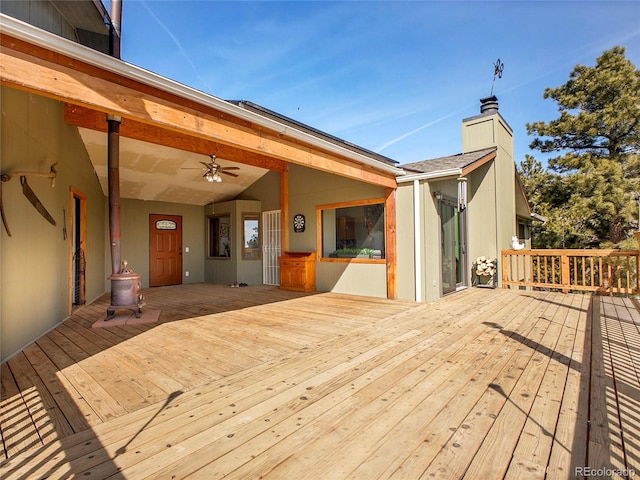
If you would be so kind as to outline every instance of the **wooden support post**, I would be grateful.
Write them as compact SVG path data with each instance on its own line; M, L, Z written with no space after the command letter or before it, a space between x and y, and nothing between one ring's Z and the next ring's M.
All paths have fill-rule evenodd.
M509 272L508 264L509 266L511 262L511 256L503 252L502 257L502 272L503 288L509 288L509 283L511 280L511 275Z
M569 256L565 253L561 253L561 281L562 289L563 293L569 293L570 277L570 267Z
M289 250L290 246L290 236L289 213L289 172L288 165L286 165L284 171L280 172L281 204L281 248L283 253Z
M386 188L385 212L386 248L385 252L387 267L387 298L391 299L395 299L397 295L397 254L396 250L397 246L396 237L396 190L393 188Z

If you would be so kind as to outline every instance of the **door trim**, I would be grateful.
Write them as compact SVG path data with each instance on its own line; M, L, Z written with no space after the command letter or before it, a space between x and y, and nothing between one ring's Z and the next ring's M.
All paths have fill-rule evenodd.
M148 226L149 230L149 287L172 285L179 285L183 283L183 263L182 246L183 236L182 221L183 217L181 215L163 214L154 214L152 212L149 216L149 222ZM176 226L175 230L177 231L176 245L177 255L176 274L167 281L166 279L158 280L158 276L154 274L153 258L154 248L154 238L153 234L156 230L156 223L164 220L170 222L175 222Z
M278 257L282 254L282 233L281 210L274 210L262 212L262 245L263 253L262 257L263 265L263 284L268 285L280 285L280 270Z
M76 217L76 198L79 202L80 211L79 216L80 222L79 229L80 246L85 253L85 261L86 263L87 240L87 196L82 192L71 186L69 192L69 208L63 219L63 234L68 241L69 249L69 261L68 259L69 271L68 304L68 313L72 313L74 305L75 273L74 268L74 240L76 236L75 228L78 228L75 221ZM82 300L86 301L86 289L85 291Z
M467 243L466 209L461 211L455 199L444 197L438 201L438 214L440 226L440 284L441 296L447 295L455 292L469 285L467 270L468 266ZM444 253L444 232L442 220L442 210L445 205L453 210L453 219L457 218L457 222L454 228L457 232L457 238L458 242L454 242L454 259L459 253L459 264L456 264L452 271L455 278L455 285L451 285L446 290L444 287L444 273L443 262L445 258ZM460 269L460 281L458 281L458 269Z

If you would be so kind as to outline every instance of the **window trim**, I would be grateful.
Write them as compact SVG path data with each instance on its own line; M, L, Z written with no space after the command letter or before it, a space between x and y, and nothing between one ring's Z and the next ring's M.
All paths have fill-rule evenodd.
M378 259L356 258L334 258L324 257L323 252L323 247L322 214L323 210L327 210L360 206L364 206L376 204L383 204L385 219L386 221L386 210L387 206L385 197L379 197L380 198L358 200L320 205L316 206L316 238L317 262L338 263L352 263L375 264L387 264L387 258ZM387 241L387 226L385 220L385 250Z
M220 214L208 215L206 218L206 223L207 239L206 250L207 256L205 257L209 260L215 260L228 261L232 259L233 251L232 244L231 219L231 215L228 213L222 213ZM228 225L229 241L229 250L230 254L228 256L216 255L218 256L211 255L211 244L212 240L211 223L213 219L218 219L218 226L220 223L219 219L226 218L229 220L227 224Z
M242 232L241 260L246 261L254 261L262 259L262 246L261 223L261 214L258 212L243 212L241 216ZM257 221L258 237L258 244L256 248L246 248L245 227L245 221L248 219ZM246 255L246 251L255 251L257 255L248 257Z

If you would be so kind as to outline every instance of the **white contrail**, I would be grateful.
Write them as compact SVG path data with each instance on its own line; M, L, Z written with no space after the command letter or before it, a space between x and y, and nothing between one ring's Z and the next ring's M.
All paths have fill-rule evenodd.
M152 11L147 4L148 3L144 0L141 3L145 9L149 14L158 24L169 36L177 47L180 52L184 58L190 65L194 71L196 76L199 80L206 88L212 94L212 89L200 74L198 70L193 62L189 57L184 49L178 40L173 34L160 20Z
M417 128L401 135L385 143L376 149L374 150L379 153L390 146L418 132L442 121L448 118L458 114L463 110L457 110L459 111L452 112Z

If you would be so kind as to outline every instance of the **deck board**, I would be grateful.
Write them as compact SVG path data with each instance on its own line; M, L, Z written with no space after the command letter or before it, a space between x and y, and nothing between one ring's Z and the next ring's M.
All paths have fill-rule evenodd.
M372 436L376 441L375 449L354 470L353 475L360 478L385 478L398 470L401 477L418 478L434 456L438 453L434 445L442 445L451 434L452 425L457 425L460 416L464 417L475 401L487 387L485 380L503 359L507 337L479 322L477 326L464 334L458 343L460 348L448 356L438 360L438 364L445 366L440 377L441 383L428 395L421 394L422 386L404 396L408 399L399 402L416 403L412 398L417 392L420 402L412 410L401 416L388 435L389 441L380 442L380 436ZM503 324L507 323L507 312L514 312L513 304L502 304L495 302L499 309L483 312L491 318L501 318ZM455 375L461 382L446 382L451 375ZM427 373L429 380L438 378L438 373ZM446 365L452 366L455 370L447 372ZM395 448L396 441L399 448Z
M29 450L42 444L35 425L29 412L24 395L29 395L29 390L22 394L11 371L8 367L2 368L1 385L0 410L0 425L2 425L2 437L3 443L2 458L10 458L21 452Z
M640 346L640 337L637 326L631 321L632 313L622 298L611 298L604 301L611 304L604 317L606 326L606 340L611 361L611 373L619 418L620 442L619 454L620 458L619 467L623 470L640 471L640 430L636 428L638 416L640 415L640 391L638 355L638 346Z
M561 323L557 315L553 320L559 327L556 343L549 346L549 351L545 353L550 359L542 380L535 395L534 401L514 453L505 479L513 479L539 478L545 475L552 446L554 441L557 423L570 365L570 360L576 336L574 321L571 317L576 315L576 311L569 308L566 312L566 316ZM566 298L568 307L572 305L573 298ZM570 446L559 444L568 450Z
M5 460L0 462L2 479L89 476L93 478L275 478L381 479L392 478L573 478L581 466L638 470L640 452L640 325L637 304L630 300L546 292L471 289L428 304L334 294L300 294L269 287L241 288L196 284L145 290L148 308L162 310L158 324L92 329L91 324L104 316L109 299L105 296L75 313L69 320L2 365L2 401L0 409Z
M455 427L450 427L450 436L423 473L422 478L462 478L469 465L504 406L510 394L533 354L533 350L524 346L521 342L509 338L510 342L503 352L506 362L499 370L480 387L481 395ZM544 331L541 324L534 319L540 316L538 303L529 298L527 303L514 310L526 326L521 331L523 336L533 341L539 341ZM439 435L448 435L443 430ZM418 457L418 452L414 452L414 458Z
M585 342L589 337L589 330L587 325L580 321L580 311L586 312L588 308L588 296L575 295L572 303L573 313L567 326L571 325L575 330L575 335L571 352L566 354L568 362L568 370L559 412L546 474L548 479L560 479L569 478L575 470L575 466L581 466L585 465L588 411L588 390L581 380L589 377L590 368L589 355L589 349L585 349Z
M467 468L464 478L474 479L481 478L503 478L509 467L512 459L511 455L506 455L505 452L513 452L517 447L520 437L529 417L538 389L544 378L548 364L551 360L549 354L558 338L566 311L562 309L555 295L537 319L536 328L528 338L519 334L515 337L533 351L531 359L527 363L512 391L503 393L508 398L493 425L486 435L480 448ZM499 389L500 394L505 390Z

